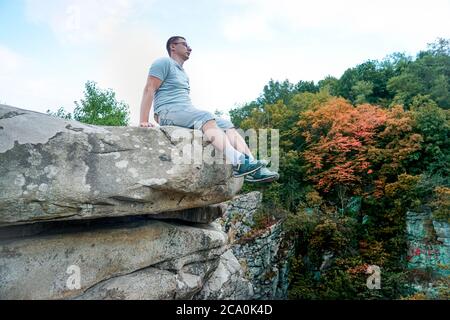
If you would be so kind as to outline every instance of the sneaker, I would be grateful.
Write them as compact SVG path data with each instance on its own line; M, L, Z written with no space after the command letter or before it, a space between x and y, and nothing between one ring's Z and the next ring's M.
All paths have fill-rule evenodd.
M269 160L262 159L258 160L264 165L262 166L266 167L272 162Z
M275 172L271 171L265 167L260 168L260 169L249 175L246 175L244 181L247 182L251 183L260 182L272 182L279 179L279 174Z
M245 158L244 163L238 164L234 166L233 167L233 176L236 177L241 177L252 173L263 167L263 162L262 164L259 160L255 160L251 163L247 155Z

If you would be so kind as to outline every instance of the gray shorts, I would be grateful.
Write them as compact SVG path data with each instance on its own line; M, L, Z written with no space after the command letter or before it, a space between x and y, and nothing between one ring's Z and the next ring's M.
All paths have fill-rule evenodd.
M155 114L157 114L159 118L159 124L162 126L171 126L169 125L184 127L192 129L201 129L204 124L208 121L214 119L216 122L218 127L222 129L227 129L234 128L234 126L230 121L220 118L215 117L214 115L207 111L199 110L194 107L186 106L170 106L157 111Z

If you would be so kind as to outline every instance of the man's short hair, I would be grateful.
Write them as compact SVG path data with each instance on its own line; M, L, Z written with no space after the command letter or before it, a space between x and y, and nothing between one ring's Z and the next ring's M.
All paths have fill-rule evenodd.
M184 37L180 36L174 36L169 38L166 44L166 49L170 57L171 53L170 48L170 45L175 42L179 39L187 40Z

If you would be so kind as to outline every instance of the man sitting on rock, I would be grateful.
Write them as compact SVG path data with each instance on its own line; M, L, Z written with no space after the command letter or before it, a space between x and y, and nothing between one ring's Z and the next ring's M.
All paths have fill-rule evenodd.
M192 104L189 94L190 90L189 79L183 68L184 62L189 59L192 50L187 43L185 37L175 36L168 39L166 46L169 57L156 59L150 68L141 103L140 120L140 127L155 127L159 125L171 125L195 129L200 129L213 146L224 154L228 163L232 163L235 177L245 176L245 182L270 182L278 179L279 175L266 168L267 162L254 159L247 145L230 121L215 117L209 112L197 109Z

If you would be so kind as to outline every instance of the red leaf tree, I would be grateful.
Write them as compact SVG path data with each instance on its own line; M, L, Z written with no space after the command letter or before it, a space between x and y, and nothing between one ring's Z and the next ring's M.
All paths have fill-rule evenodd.
M363 179L372 173L371 164L368 157L368 151L374 144L374 138L383 129L388 117L386 110L371 105L365 104L354 107L347 101L341 98L334 98L317 109L303 113L301 119L297 124L300 132L306 140L306 147L303 154L307 167L308 178L314 182L317 188L325 192L335 189L340 193L344 189L352 188L354 194L360 192Z

